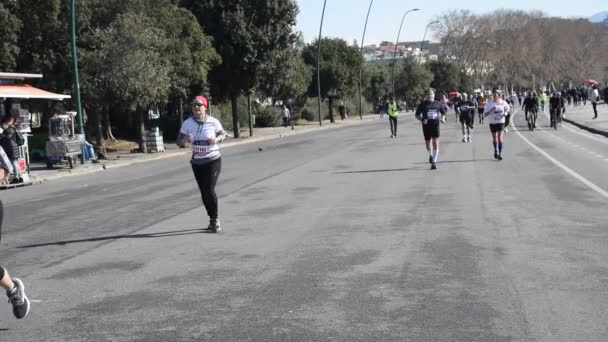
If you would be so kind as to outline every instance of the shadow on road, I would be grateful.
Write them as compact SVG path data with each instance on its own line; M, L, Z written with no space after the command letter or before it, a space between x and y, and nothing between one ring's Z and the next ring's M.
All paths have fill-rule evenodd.
M369 173L388 172L392 172L413 171L418 171L425 170L427 169L419 168L400 168L396 169L388 169L368 170L347 171L339 172L335 172L332 174L350 174Z
M461 160L440 160L436 163L438 164L455 163L460 163L479 162L487 162L494 161L494 159L487 158L489 159L481 159ZM414 164L429 164L428 161L426 162L418 162Z
M110 240L127 239L152 238L156 238L176 236L196 234L206 234L204 233L214 234L213 232L199 229L192 229L188 230L184 230L139 234L118 235L110 236L106 236L84 239L80 239L59 241L36 244L20 246L16 248L31 248L48 246L61 245L65 245L77 243L91 242L106 241Z

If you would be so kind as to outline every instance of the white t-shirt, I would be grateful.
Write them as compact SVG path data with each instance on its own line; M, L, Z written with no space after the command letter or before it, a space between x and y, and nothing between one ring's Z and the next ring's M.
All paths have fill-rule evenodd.
M220 157L219 145L217 143L212 145L209 144L208 139L223 134L224 130L220 122L215 118L208 116L207 117L204 122L199 122L192 117L183 122L180 133L192 135L192 158L200 160L214 160Z
M596 89L591 89L590 92L590 96L589 96L591 101L594 102L599 102L599 91Z
M505 101L501 99L495 102L492 100L487 103L485 107L485 113L490 113L489 115L490 119L489 124L504 124L506 121L506 116L510 109L509 104Z

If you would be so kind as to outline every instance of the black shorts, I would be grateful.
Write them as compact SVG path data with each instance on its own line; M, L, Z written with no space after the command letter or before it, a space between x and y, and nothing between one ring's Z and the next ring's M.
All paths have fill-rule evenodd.
M471 113L460 113L460 115L459 119L461 124L466 124L466 126L471 127L472 127L473 117Z
M427 141L432 139L430 138L439 138L440 134L440 127L439 123L436 124L432 123L428 123L430 124L422 125L423 133L426 142Z
M478 108L478 114L483 115L484 113L484 109L486 108Z
M504 123L501 123L497 124L490 124L490 131L493 133L502 132L504 129L505 125Z

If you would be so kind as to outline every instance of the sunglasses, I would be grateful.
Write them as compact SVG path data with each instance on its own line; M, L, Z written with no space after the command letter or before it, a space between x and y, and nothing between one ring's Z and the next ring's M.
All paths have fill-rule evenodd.
M201 103L195 103L191 105L193 106L191 107L198 107L196 108L200 107L202 107L205 106Z

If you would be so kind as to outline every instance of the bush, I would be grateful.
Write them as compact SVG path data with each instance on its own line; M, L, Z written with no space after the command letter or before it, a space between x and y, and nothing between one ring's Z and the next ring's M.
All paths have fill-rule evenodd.
M282 121L281 114L282 116L281 109L277 107L267 107L263 107L256 110L254 114L256 115L255 122L255 127L275 127L281 125Z

